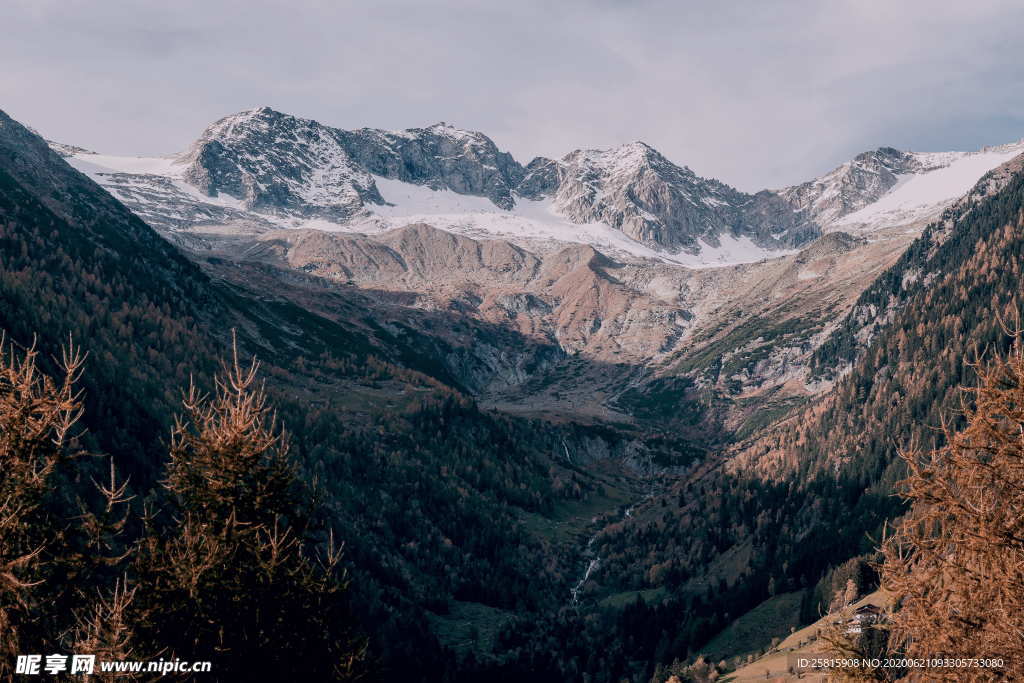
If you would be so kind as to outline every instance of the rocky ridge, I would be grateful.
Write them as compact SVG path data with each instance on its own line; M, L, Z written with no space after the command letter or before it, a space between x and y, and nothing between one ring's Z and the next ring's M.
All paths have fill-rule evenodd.
M207 128L186 154L164 160L103 156L73 146L51 143L78 168L90 174L155 227L169 234L217 225L253 227L308 227L367 232L383 231L409 223L429 222L446 230L474 236L490 234L535 249L542 242L587 243L619 257L630 256L696 266L749 262L780 256L811 242L822 230L847 229L841 224L913 186L908 180L930 179L964 165L950 187L933 188L922 197L910 193L911 212L864 217L859 230L935 217L985 171L1012 156L1012 146L973 153L924 154L884 148L864 153L817 179L791 187L748 194L674 163L641 141L606 150L576 150L559 159L540 157L523 166L484 134L463 130L445 123L398 131L367 128L343 130L262 107L225 117Z
M540 158L524 167L482 133L465 131L443 123L395 132L367 128L346 131L262 107L223 118L206 129L187 153L144 175L120 168L113 158L82 152L68 154L84 164L109 165L95 176L160 229L172 231L223 220L242 220L217 209L230 208L248 213L248 223L275 222L290 228L312 219L343 226L354 222L361 226L391 204L377 186L381 178L457 195L486 198L495 211L516 214L518 205L553 199L554 219L576 224L602 223L637 243L667 253L698 253L704 244L716 247L723 236L748 238L753 244L768 250L807 244L819 231L774 192L747 195L717 180L701 178L688 168L677 166L640 141L609 150L576 150L558 161ZM213 204L217 210L194 204Z

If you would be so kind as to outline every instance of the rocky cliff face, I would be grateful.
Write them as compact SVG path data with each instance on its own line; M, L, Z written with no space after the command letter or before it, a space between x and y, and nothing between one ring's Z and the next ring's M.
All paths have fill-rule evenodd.
M838 323L835 330L826 338L811 360L812 377L832 380L848 372L861 355L881 332L896 319L912 296L928 288L945 274L941 266L937 264L942 245L950 238L953 227L965 218L988 198L1005 188L1024 168L1024 152L986 173L970 191L946 209L938 220L930 224L910 250L906 250L884 275L876 279L862 292L846 317Z
M464 131L443 123L401 131L388 131L368 128L345 131L262 107L223 118L205 130L188 154L184 179L211 198L223 193L243 201L247 209L305 217L321 217L342 223L363 211L368 206L385 204L374 183L374 176L490 199L498 208L511 209L515 203L513 192L524 174L521 166L483 134Z

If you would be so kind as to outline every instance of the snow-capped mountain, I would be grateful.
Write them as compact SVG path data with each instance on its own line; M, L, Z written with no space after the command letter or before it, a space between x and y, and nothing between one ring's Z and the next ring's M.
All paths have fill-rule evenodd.
M899 175L921 171L913 154L886 147L863 153L819 178L781 190L779 194L798 210L802 211L821 224L829 224L839 218L876 201L897 184Z
M556 211L577 223L600 222L616 228L635 240L676 250L696 250L701 246L699 240L716 247L722 238L746 236L762 247L778 249L808 242L818 232L773 193L745 194L717 180L701 178L688 168L675 165L655 150L642 142L635 142L610 150L578 150L557 161L538 159L531 163L520 194L535 197L552 197Z
M488 137L443 124L397 132L372 129L345 131L262 107L223 118L207 129L188 153L183 178L209 197L224 194L242 201L247 209L285 217L322 218L342 223L366 211L368 206L385 204L374 183L375 177L392 179L441 191L485 197L499 208L510 209L514 206L513 192L523 170L509 154L501 152Z
M382 203L370 173L354 160L347 151L341 132L313 121L281 114L265 107L222 118L207 129L186 156L182 178L205 195L216 198L225 195L240 201L247 210L274 215L323 218L341 223L360 213L366 203Z
M586 243L617 257L636 257L695 267L749 263L793 253L824 231L868 229L932 217L972 186L982 174L1024 149L1024 143L970 153L921 154L885 148L866 153L813 181L780 190L748 194L675 164L641 141L606 150L576 150L559 159L537 158L524 167L484 134L462 130L444 123L398 131L373 129L343 130L262 107L225 117L211 125L184 155L168 158L112 157L53 142L54 148L105 186L154 227L169 233L225 225L230 229L315 228L337 231L375 233L418 222L472 237L500 237L541 252L570 243Z
M951 203L968 192L984 174L1024 152L1024 140L1018 142L973 152L922 153L902 151L887 147L863 153L819 178L781 190L777 193L824 230L868 230L929 220L935 218Z
M752 196L673 164L642 142L604 151L578 150L557 161L538 159L524 167L483 134L462 130L443 123L400 131L365 129L345 131L262 107L223 118L210 126L183 156L163 159L115 158L65 146L58 148L74 165L92 175L156 228L172 232L215 223L251 227L315 227L334 230L374 232L426 220L447 230L475 236L498 235L536 247L542 242L590 244L619 255L656 259L696 266L751 261L783 253L817 235L815 227L799 223L781 200L767 192Z

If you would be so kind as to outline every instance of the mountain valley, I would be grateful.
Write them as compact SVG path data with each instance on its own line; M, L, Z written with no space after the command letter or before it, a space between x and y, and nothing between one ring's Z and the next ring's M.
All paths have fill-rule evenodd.
M379 676L387 680L647 680L661 664L692 659L738 618L766 605L788 604L793 625L812 623L843 572L864 571L874 554L869 537L903 509L888 493L899 474L894 440L918 439L953 403L969 341L1006 346L984 305L1008 317L1021 308L1017 287L1024 141L970 152L916 153L880 147L799 186L748 193L674 163L643 142L520 163L484 135L443 124L397 131L335 128L262 107L219 119L182 155L164 158L110 156L43 139L0 113L0 329L56 357L69 336L84 342L97 371L86 376L88 447L111 455L142 493L160 477L160 450L185 384L209 385L234 336L243 354L261 358L271 397L299 455L303 476L320 484L332 527L345 539L357 614L366 626ZM763 648L761 642L714 652L735 660Z

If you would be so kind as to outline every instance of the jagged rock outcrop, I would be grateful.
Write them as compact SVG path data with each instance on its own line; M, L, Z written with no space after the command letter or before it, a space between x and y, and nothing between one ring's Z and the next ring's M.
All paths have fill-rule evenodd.
M841 231L836 231L827 234L816 240L800 252L797 262L805 262L820 258L849 252L867 243L866 238L860 237Z
M483 134L461 130L443 123L399 132L365 128L348 132L263 107L223 118L205 130L188 155L184 179L212 198L222 193L243 201L247 209L307 217L320 217L343 222L360 213L366 205L385 204L374 182L374 175L441 190L487 197L497 206L509 210L514 204L513 191L524 173L521 166Z

